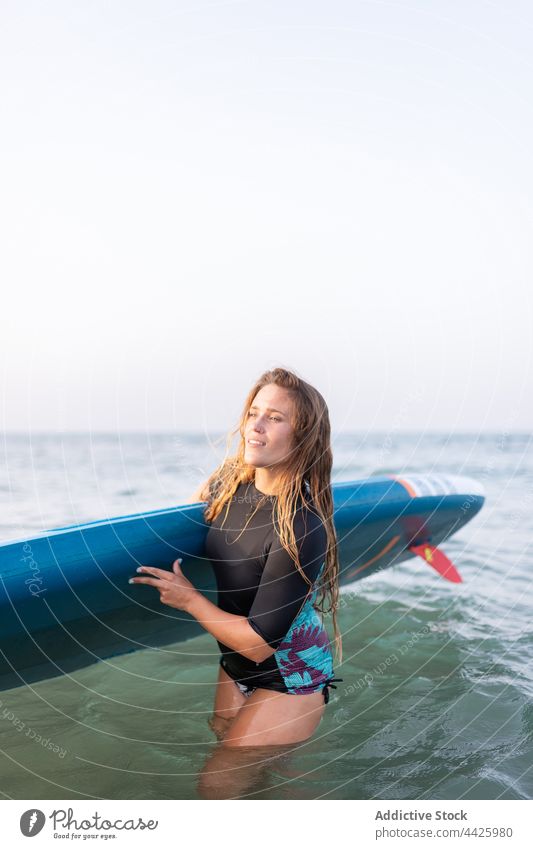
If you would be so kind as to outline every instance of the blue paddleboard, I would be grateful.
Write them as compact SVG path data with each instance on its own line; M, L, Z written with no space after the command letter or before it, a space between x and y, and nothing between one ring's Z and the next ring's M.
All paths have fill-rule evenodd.
M207 526L203 518L204 504L198 503L54 529L42 535L0 543L0 690L60 674L117 654L188 639L202 630L196 621L183 612L161 605L156 589L127 583L139 564L171 569L175 558L183 557L183 571L196 587L216 603L214 575L209 561L203 555ZM341 586L354 582L419 554L451 580L460 580L433 561L437 546L465 525L481 508L484 501L483 489L476 480L452 475L416 474L397 477L384 476L333 484L334 518L339 545Z

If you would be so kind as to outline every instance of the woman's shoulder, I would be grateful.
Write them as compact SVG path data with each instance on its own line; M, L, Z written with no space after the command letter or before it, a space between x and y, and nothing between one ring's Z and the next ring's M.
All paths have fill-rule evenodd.
M294 526L295 532L299 532L300 535L314 533L315 537L327 534L325 523L316 507L316 505L310 497L306 497L305 500L300 499L294 517Z

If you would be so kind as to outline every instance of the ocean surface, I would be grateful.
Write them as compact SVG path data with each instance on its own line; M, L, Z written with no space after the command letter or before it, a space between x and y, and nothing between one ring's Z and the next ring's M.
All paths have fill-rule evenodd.
M418 558L383 571L343 589L340 619L345 657L334 673L345 680L332 693L323 719L312 740L284 751L260 750L222 754L208 723L212 708L219 650L209 633L186 642L132 653L66 675L0 693L0 792L5 799L175 799L216 798L291 799L520 799L533 797L533 442L531 434L413 434L391 433L338 435L333 438L335 482L386 473L435 472L462 474L476 478L485 486L486 502L478 516L442 547L457 566L465 582L451 585ZM204 435L141 434L111 435L69 434L7 435L0 442L0 540L19 538L56 526L181 504L224 456L224 440Z

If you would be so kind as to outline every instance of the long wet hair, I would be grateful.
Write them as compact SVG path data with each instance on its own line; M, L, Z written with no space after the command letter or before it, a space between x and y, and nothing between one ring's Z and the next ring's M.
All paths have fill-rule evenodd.
M292 372L282 368L274 368L263 373L249 392L245 402L238 426L228 434L225 458L207 480L201 499L208 502L204 514L206 522L212 522L226 506L226 516L233 496L241 483L253 482L255 478L255 467L244 462L245 430L249 410L257 394L263 387L273 384L288 391L293 403L291 421L293 432L292 446L276 481L277 497L272 507L281 544L290 554L307 584L312 585L301 567L294 530L294 517L300 499L321 518L327 533L327 549L324 568L314 607L323 613L332 613L336 658L342 661L342 640L337 621L339 602L338 576L339 566L336 534L333 521L333 500L331 486L332 454L330 440L331 432L328 408L321 394L312 386ZM241 437L236 455L230 456L234 436L239 433Z

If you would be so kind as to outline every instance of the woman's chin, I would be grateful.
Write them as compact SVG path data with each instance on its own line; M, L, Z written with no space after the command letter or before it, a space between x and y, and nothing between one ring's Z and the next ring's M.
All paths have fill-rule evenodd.
M258 449L250 448L247 447L244 454L244 461L249 465L256 467L262 465L260 456L258 454Z
M247 465L256 469L261 468L266 468L266 467L270 468L270 465L265 462L263 462L256 457L245 457L245 462Z

